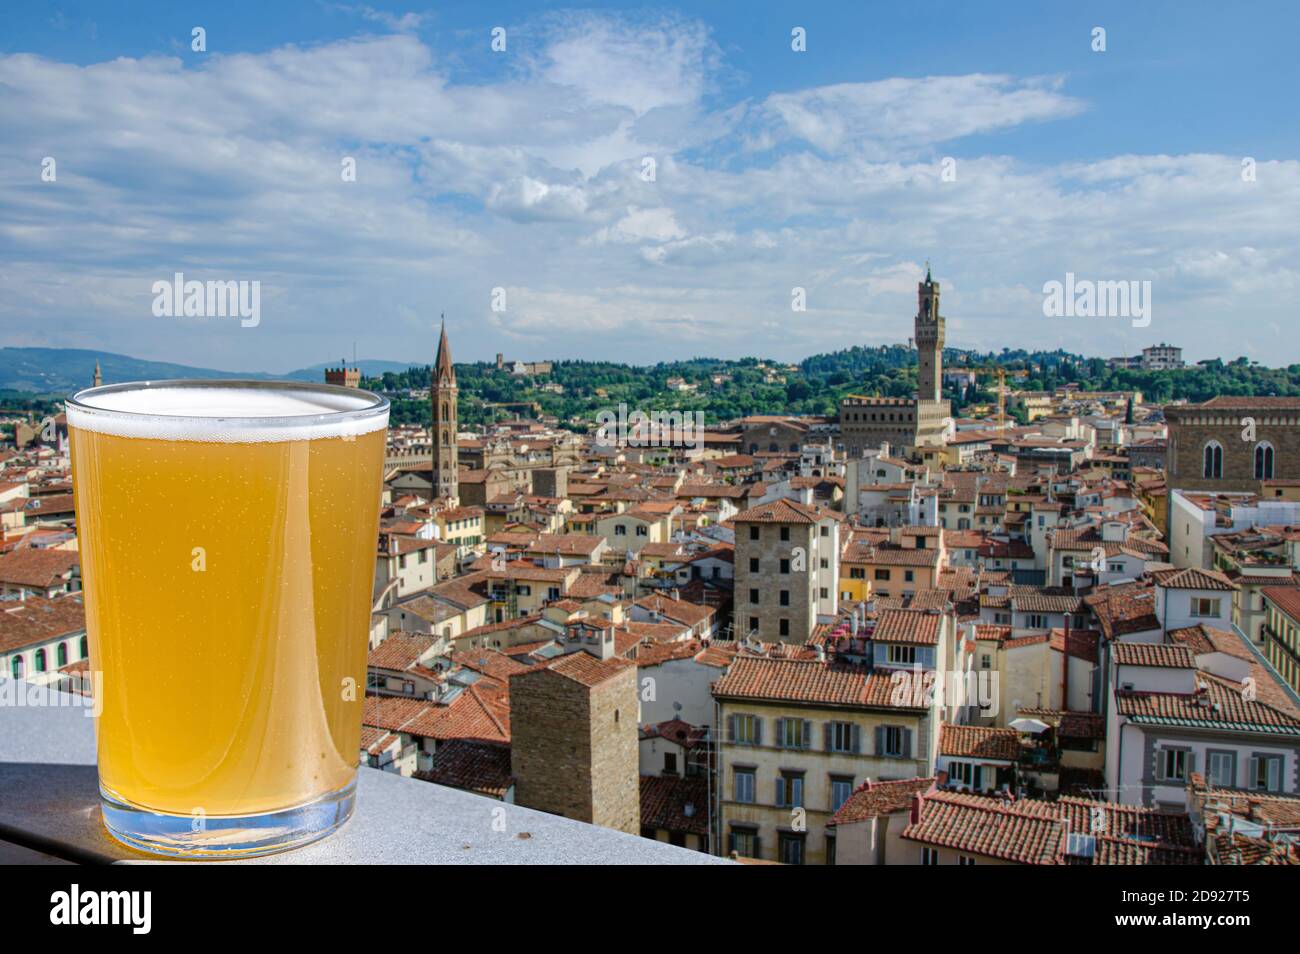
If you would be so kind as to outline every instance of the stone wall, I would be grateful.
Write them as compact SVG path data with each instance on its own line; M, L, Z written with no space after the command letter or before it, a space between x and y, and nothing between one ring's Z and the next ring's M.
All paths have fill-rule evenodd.
M758 617L758 638L764 641L803 644L810 638L816 622L812 562L815 558L813 533L816 529L814 525L788 524L789 540L781 540L781 523L742 523L736 525L734 608L734 629L736 637L742 639L750 633L750 617ZM804 570L795 570L794 547L803 547ZM781 559L790 560L790 573L780 573ZM789 593L789 605L780 606L780 594L783 590ZM759 571L755 573L750 570L750 558L759 559ZM779 625L782 619L788 620L788 632L782 636ZM759 540L750 540L750 527L758 527ZM759 602L756 606L750 598L752 589L758 590Z
M512 771L515 777L515 800L520 805L639 835L640 829L636 667L628 666L592 687L550 670L529 673L511 679Z
M1169 429L1167 482L1170 487L1187 490L1260 492L1260 482L1255 476L1255 447L1266 440L1274 449L1273 477L1277 478L1300 479L1300 399L1293 409L1243 406L1217 409L1202 405L1170 406L1165 409ZM1203 448L1211 439L1223 446L1223 474L1221 478L1206 478L1203 474ZM1243 438L1247 426L1246 417L1254 420L1254 442Z
M592 688L590 700L590 736L592 797L595 808L591 820L594 824L634 834L640 834L640 802L637 671L636 666L627 666L614 676Z

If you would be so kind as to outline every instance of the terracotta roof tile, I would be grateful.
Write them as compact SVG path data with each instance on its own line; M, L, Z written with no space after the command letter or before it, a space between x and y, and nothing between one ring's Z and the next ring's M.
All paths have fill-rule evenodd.
M935 786L936 777L918 778L904 780L874 781L869 780L855 790L830 820L828 826L853 823L882 815L909 810L916 794L927 792Z
M554 672L590 688L600 684L622 672L626 665L607 660L601 660L583 651L579 651L560 656L548 663L530 666L510 678L514 679L530 678L541 672Z
M65 577L79 567L80 559L78 551L49 548L30 548L16 549L0 557L0 582L23 586L47 588L62 584Z
M940 614L926 610L914 609L885 609L880 612L871 638L876 641L913 644L918 645L937 645L939 641L939 629L942 618Z
M1135 642L1115 642L1111 647L1116 663L1120 665L1155 668L1195 669L1195 662L1193 654L1186 645L1176 644L1158 644Z
M431 635L399 631L392 633L378 646L369 651L367 662L367 667L397 671L404 671L419 660L436 643L436 638Z
M1202 857L1188 815L1066 796L1054 802L1027 800L1014 801L950 792L937 792L923 797L920 820L908 826L901 835L905 839L1017 863L1034 865L1091 864L1199 864ZM1093 821L1098 811L1105 813L1101 833L1095 833Z
M1158 586L1168 589L1182 589L1228 591L1236 589L1236 585L1220 572L1193 567L1155 571L1152 576Z
M708 836L708 787L704 777L651 776L641 775L640 780L640 795L641 827L704 836Z
M819 518L815 508L792 501L786 498L777 499L740 512L730 519L735 523L814 524Z
M0 603L0 652L6 652L65 635L73 635L86 630L85 609L80 594L60 596L52 599L31 596L22 601Z
M923 706L895 704L895 684L886 674L874 672L862 667L812 660L774 659L741 655L736 658L726 674L713 684L712 691L716 698L767 700L820 705L899 709L923 709Z
M1019 734L1013 729L944 723L941 727L939 750L942 755L947 756L1016 761L1021 755Z
M497 798L504 798L514 781L511 772L511 751L508 746L460 739L450 739L439 744L430 769L414 773L416 778Z

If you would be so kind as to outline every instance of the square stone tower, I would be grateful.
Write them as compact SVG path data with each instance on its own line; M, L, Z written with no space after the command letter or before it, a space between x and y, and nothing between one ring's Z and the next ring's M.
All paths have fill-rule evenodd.
M512 771L516 781L515 798L519 805L634 834L640 834L640 801L637 666L600 660L581 649L510 678Z
M915 339L918 352L918 388L917 395L919 401L940 402L942 395L942 353L945 341L945 320L940 313L940 285L932 279L928 264L925 281L918 284L918 310L915 320Z

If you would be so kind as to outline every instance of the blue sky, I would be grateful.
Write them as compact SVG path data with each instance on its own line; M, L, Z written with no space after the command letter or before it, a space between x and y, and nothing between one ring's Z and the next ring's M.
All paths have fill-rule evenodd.
M647 361L702 355L796 358L824 350L906 340L926 258L942 283L952 346L1033 346L1118 355L1163 340L1184 346L1190 358L1245 355L1273 364L1300 361L1300 337L1291 332L1300 279L1298 126L1295 118L1297 12L1292 4L1130 3L703 4L570 7L558 4L120 3L58 3L9 6L0 47L0 344L83 347L231 369L282 371L358 351L363 357L430 361L437 315L445 309L457 359L579 357ZM261 323L154 317L151 285L179 271L194 279L261 281ZM1139 329L1123 318L1044 318L1042 285L1069 272L1087 280L1151 282L1152 323ZM791 51L791 28L806 29L807 51ZM206 29L207 51L191 51L192 27ZM491 51L491 29L506 28L506 52ZM356 182L340 179L343 156L357 160ZM790 310L793 288L806 289L807 312ZM41 181L44 158L57 160L57 181ZM1090 48L1096 26L1106 29L1106 52ZM956 181L941 179L944 158L955 160ZM1242 180L1243 158L1255 160L1255 181Z

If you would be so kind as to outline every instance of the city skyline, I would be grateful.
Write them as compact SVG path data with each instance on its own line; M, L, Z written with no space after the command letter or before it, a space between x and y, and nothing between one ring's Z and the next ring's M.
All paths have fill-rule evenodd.
M1276 367L1300 358L1284 335L1296 244L1287 211L1300 195L1295 131L1266 119L1284 106L1285 28L1260 31L1257 19L1208 12L1190 27L1156 6L1137 13L1106 4L1072 15L1012 6L996 10L780 12L696 14L676 8L530 14L510 4L488 10L321 5L289 11L238 6L198 17L146 4L143 30L97 20L89 4L24 6L0 51L0 79L18 93L1 106L10 133L0 151L0 258L11 281L1 323L6 346L86 348L209 367L278 373L344 354L426 364L435 316L445 308L461 360L490 362L496 353L650 363L696 357L797 359L854 346L895 343L928 258L944 288L950 347L997 351L1002 345L1112 357L1166 340L1184 346L1188 360L1243 355ZM150 310L153 284L180 272L200 281L260 282L259 322L160 317ZM1045 318L1043 285L1073 276L1098 282L1151 282L1149 327L1124 318ZM1213 65L1189 54L1214 40ZM499 25L505 50L491 49Z

